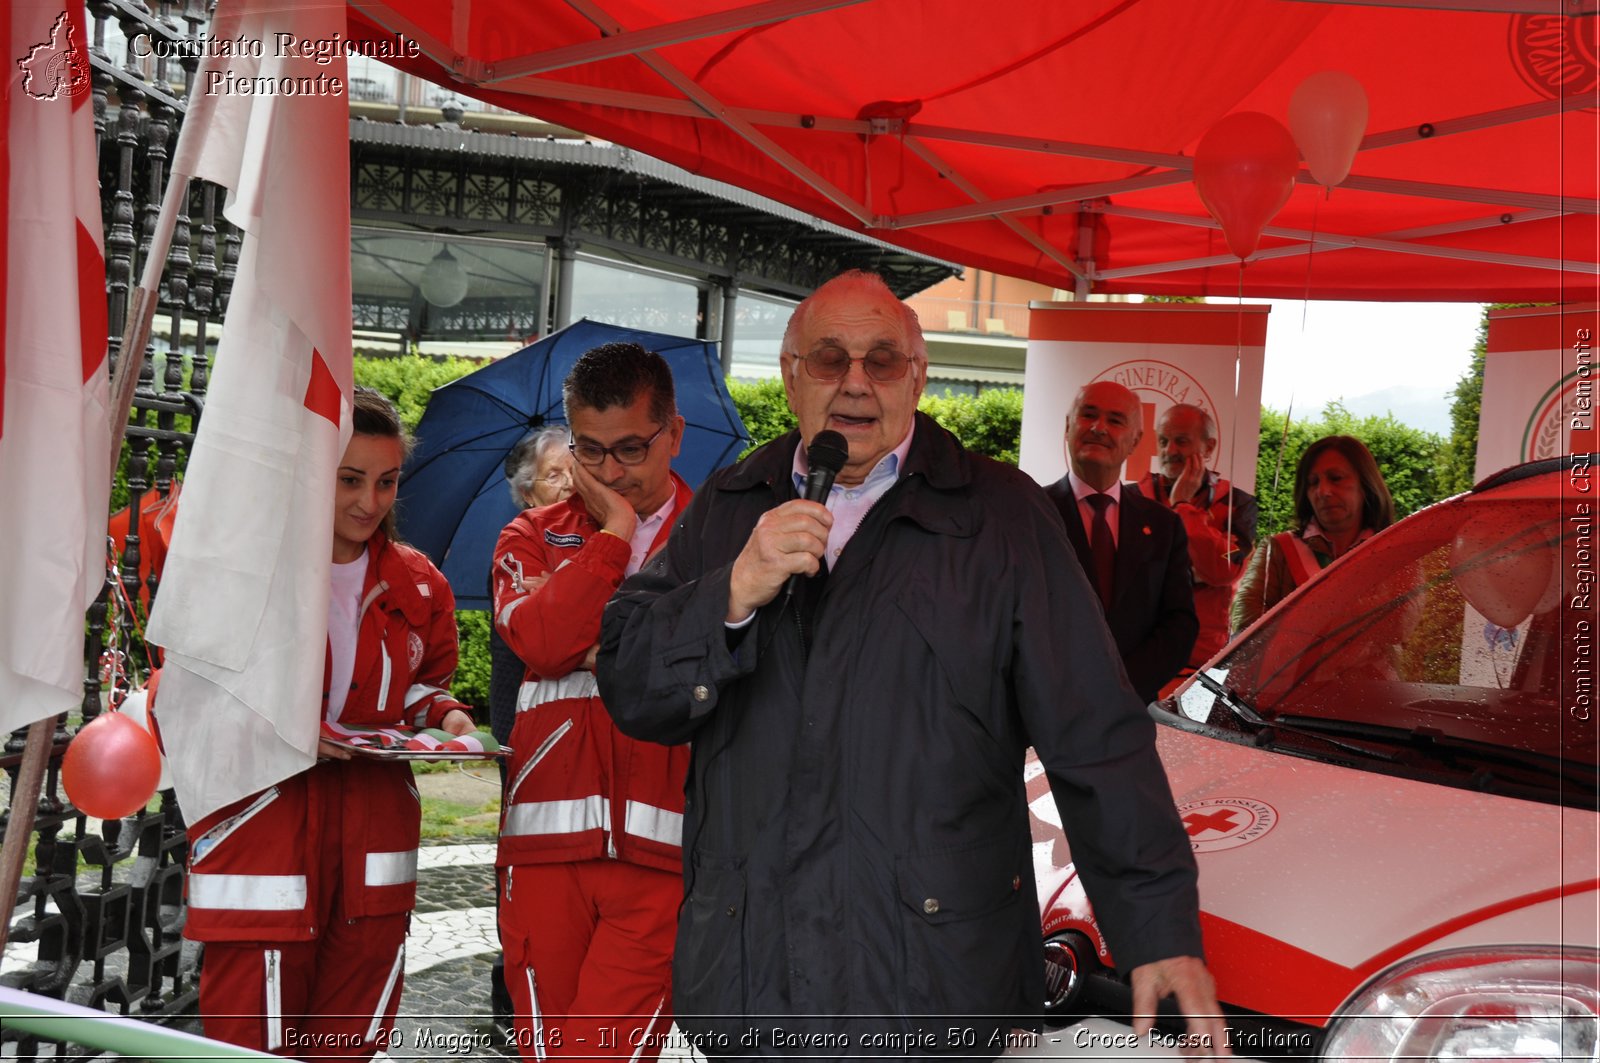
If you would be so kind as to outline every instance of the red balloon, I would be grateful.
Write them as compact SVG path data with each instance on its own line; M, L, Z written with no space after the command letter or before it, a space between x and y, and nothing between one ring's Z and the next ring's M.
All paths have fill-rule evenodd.
M143 809L156 791L161 769L161 756L155 740L149 731L119 712L105 712L79 730L68 746L62 762L61 779L69 798L78 809L95 818L105 820L118 819Z
M1198 193L1211 215L1221 224L1231 252L1243 260L1255 251L1263 228L1277 214L1291 194L1299 167L1299 155L1291 134L1275 119L1257 112L1237 112L1218 121L1199 142L1194 157L1193 176Z

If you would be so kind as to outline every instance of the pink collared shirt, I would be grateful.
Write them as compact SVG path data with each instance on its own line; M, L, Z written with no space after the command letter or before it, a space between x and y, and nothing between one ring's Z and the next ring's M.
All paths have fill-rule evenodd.
M630 540L631 553L629 562L625 570L625 576L630 576L638 572L642 567L661 527L666 520L676 498L676 490L668 498L664 505L648 517L639 517L633 536Z
M834 518L828 537L825 558L830 568L835 565L844 548L870 509L896 482L908 454L915 426L915 420L895 448L878 461L861 484L849 486L834 483L825 504ZM803 495L809 469L803 440L796 448L792 471L797 492Z

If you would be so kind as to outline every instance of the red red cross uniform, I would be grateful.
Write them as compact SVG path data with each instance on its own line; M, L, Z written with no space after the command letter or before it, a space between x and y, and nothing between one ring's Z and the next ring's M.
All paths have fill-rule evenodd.
M500 928L519 1048L524 1059L570 1056L654 1059L670 1025L670 964L682 883L681 827L689 747L666 747L629 738L616 729L583 662L599 636L603 608L625 576L633 549L627 540L602 531L576 494L566 501L519 514L500 535L493 564L496 629L526 665L513 731L497 861L502 877ZM651 550L660 549L691 495L686 484L674 475L674 499Z
M186 936L206 943L199 993L205 1031L212 1038L295 1057L330 1056L369 1057L387 1041L403 985L404 941L415 894L421 804L408 764L358 760L325 762L205 817L191 827ZM441 573L419 552L378 535L370 539L351 685L340 718L349 724L437 726L450 710L464 707L447 693L458 658L453 594Z
M1192 501L1172 507L1185 525L1194 580L1193 597L1201 627L1187 665L1196 669L1216 654L1227 643L1229 632L1229 611L1235 587L1244 570L1254 524L1251 519L1250 532L1242 536L1242 528L1231 526L1233 487L1227 479L1208 473L1208 481ZM1156 473L1149 473L1137 482L1138 491L1147 497L1171 506L1169 493Z

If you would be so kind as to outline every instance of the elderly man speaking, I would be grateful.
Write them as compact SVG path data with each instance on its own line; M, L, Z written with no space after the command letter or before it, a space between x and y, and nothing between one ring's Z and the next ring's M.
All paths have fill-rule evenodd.
M1016 470L972 454L915 407L926 380L926 354L916 316L874 275L851 271L827 283L796 309L783 340L782 380L800 428L714 475L697 494L665 551L622 587L605 612L597 670L605 704L625 733L665 743L694 742L684 824L685 903L680 913L673 981L676 1021L709 1056L916 1054L998 1055L1012 1026L1029 1024L1043 996L1043 967L1022 764L1030 742L1046 766L1078 866L1118 961L1132 974L1135 1011L1153 1014L1158 998L1175 995L1195 1035L1226 1051L1212 981L1201 960L1193 858L1153 745L1154 725L1122 677L1115 648L1054 509L1038 486ZM801 498L809 442L825 428L843 435L849 454L825 505Z

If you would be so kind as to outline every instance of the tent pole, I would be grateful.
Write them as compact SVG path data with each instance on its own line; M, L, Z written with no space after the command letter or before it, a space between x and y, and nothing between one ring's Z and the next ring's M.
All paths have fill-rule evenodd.
M1074 298L1079 301L1087 300L1090 293L1090 276L1093 271L1093 257L1096 215L1085 209L1080 209L1078 216L1078 244L1076 260L1082 271L1074 274Z
M720 342L720 359L722 371L725 377L731 373L735 335L735 323L738 292L738 282L736 277L730 276L721 287Z
M22 867L28 847L27 842L32 833L43 780L51 749L56 716L52 715L34 722L28 729L23 757L13 796L4 839L0 846L0 899L4 899L4 910L0 922L0 954L4 950L9 930L9 924L20 883Z

